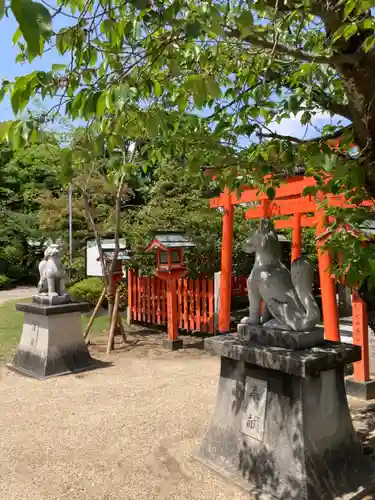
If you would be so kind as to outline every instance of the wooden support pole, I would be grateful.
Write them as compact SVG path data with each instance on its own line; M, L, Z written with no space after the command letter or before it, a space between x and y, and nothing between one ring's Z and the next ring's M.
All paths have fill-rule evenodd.
M167 282L167 314L168 336L168 340L172 341L177 339L178 335L177 314L177 300L176 279L168 279Z
M225 191L223 220L222 231L222 242L221 265L220 296L219 319L219 332L224 333L228 332L230 327L231 297L232 262L232 254L234 219L234 208L231 202L230 190L226 187Z
M296 259L301 256L301 236L302 238L301 231L301 215L302 214L298 213L293 216L292 225L293 223L292 236L292 249L291 262L292 262Z
M337 306L336 299L336 290L335 283L331 275L332 258L329 252L323 248L324 242L324 238L317 239L319 273L323 313L324 331L325 339L333 341L340 341L340 337ZM324 234L325 222L325 218L324 211L320 210L318 216L318 221L316 229L317 236Z
M86 339L90 331L96 316L104 300L106 293L106 288L104 287L101 295L97 303L88 323L84 333L84 339Z
M361 346L362 353L362 357L361 361L354 363L354 380L358 382L366 382L370 380L369 361L368 325L367 316L367 310L366 305L355 290L352 295L352 332L353 344Z
M120 313L119 311L118 316L118 328L122 337L124 343L128 342L127 341L126 333L123 325Z
M114 347L114 339L116 331L118 324L119 306L120 296L120 290L117 286L112 314L110 328L108 339L107 350L107 354L109 354Z

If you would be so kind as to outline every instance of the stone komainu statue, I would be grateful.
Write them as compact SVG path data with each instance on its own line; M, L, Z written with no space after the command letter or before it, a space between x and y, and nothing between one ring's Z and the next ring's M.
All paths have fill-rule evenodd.
M55 244L51 240L47 240L47 247L44 254L44 259L39 264L40 279L38 285L38 294L46 294L51 297L68 295L65 287L65 282L67 277L65 269L61 262L61 258L63 253L63 246L61 241L59 239Z
M281 248L271 220L267 219L262 219L257 230L246 241L244 249L247 253L255 253L255 263L248 280L249 316L242 319L241 323L254 324L261 324L266 327L298 331L310 330L320 321L320 311L312 292L314 275L312 266L306 257L301 257L295 260L292 264L290 273L281 260ZM261 299L264 304L263 317L260 317Z

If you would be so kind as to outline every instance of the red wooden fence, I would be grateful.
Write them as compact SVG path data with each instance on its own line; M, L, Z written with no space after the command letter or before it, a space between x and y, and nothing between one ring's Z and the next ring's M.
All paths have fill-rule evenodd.
M184 278L177 281L177 292L178 326L180 330L195 331L214 334L214 280L202 278L195 280ZM138 276L134 270L128 270L128 299L130 319L133 321L151 324L163 325L167 324L166 289L166 282L154 276Z
M234 296L247 296L247 283L248 277L244 276L232 276L231 285L231 295Z

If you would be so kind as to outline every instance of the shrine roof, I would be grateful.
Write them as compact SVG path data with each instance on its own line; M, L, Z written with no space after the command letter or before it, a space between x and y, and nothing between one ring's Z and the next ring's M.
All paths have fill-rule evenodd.
M164 249L173 248L185 248L194 247L195 245L184 233L175 231L164 231L155 233L154 238L147 247L149 250L153 248L166 248Z

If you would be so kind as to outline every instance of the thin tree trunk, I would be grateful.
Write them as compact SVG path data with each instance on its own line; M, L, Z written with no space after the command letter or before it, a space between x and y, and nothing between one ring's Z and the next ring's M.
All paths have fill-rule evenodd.
M116 330L118 323L119 308L120 294L120 290L118 289L117 288L116 292L114 304L111 321L110 325L110 329L108 339L107 350L107 354L109 354L114 347L114 339Z

